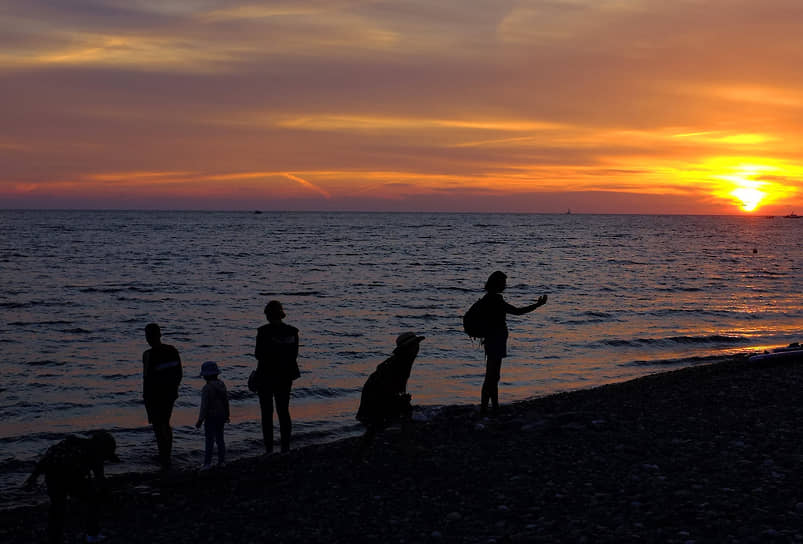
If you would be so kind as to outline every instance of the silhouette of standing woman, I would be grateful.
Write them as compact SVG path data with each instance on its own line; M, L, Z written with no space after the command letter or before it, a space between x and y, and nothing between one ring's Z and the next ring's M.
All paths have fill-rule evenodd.
M506 323L506 314L522 315L533 311L547 302L547 296L543 295L533 304L519 308L512 306L504 300L501 294L506 287L507 276L502 271L495 271L489 277L484 288L487 293L483 298L483 311L486 315L487 334L484 340L484 347L486 355L486 371L481 393L481 414L487 413L489 399L494 414L498 412L498 385L500 378L502 359L507 356L507 340L509 335Z
M266 305L264 312L269 323L258 329L255 352L258 363L256 371L257 389L260 402L263 437L266 453L273 453L273 411L274 399L280 426L281 448L282 453L290 450L291 424L289 405L292 381L300 377L300 373L297 363L299 343L298 329L282 322L285 317L281 302L273 300Z

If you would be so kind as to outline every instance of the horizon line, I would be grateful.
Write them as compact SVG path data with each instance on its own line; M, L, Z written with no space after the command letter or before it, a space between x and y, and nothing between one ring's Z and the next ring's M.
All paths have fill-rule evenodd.
M686 216L709 217L754 217L767 218L784 216L779 214L717 213L669 213L609 212L585 212L581 211L559 212L527 211L490 211L430 210L426 211L418 210L332 210L310 209L297 210L287 209L214 209L192 208L8 208L0 207L0 212L138 212L142 213L153 212L212 213L240 213L251 214L286 213L309 214L415 214L476 215L480 214L495 215L553 215L557 216L576 215L606 215L629 216Z

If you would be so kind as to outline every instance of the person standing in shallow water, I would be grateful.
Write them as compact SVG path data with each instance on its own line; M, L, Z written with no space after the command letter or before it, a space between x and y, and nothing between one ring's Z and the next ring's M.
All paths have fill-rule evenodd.
M279 301L273 300L268 303L263 311L269 323L258 328L255 351L255 356L258 362L256 373L257 391L260 402L262 431L266 453L273 453L273 412L274 400L280 425L281 445L281 452L288 452L290 448L291 430L292 425L289 410L290 394L293 380L301 377L297 362L299 343L299 329L282 322L286 316Z
M202 390L202 400L198 419L195 426L199 428L204 424L205 436L205 457L201 470L205 471L211 468L214 445L216 442L218 449L218 467L225 467L226 449L224 435L224 425L230 422L230 409L227 389L223 381L219 379L220 370L216 362L212 361L203 362L200 375L207 381Z
M173 436L170 421L174 404L178 396L178 391L182 376L182 369L180 357L177 349L161 342L161 333L159 325L152 322L145 327L146 340L151 347L143 353L143 394L148 420L152 425L158 448L160 465L165 469L170 468Z
M547 302L547 295L543 295L533 304L519 308L513 306L505 301L501 294L506 287L507 276L502 271L495 271L489 277L484 288L487 293L483 298L483 310L485 314L487 326L487 334L483 342L486 356L486 367L485 378L482 386L480 412L486 415L488 408L489 400L494 414L499 410L498 396L498 384L500 379L502 359L507 356L507 340L509 335L506 323L506 314L522 315L533 311Z

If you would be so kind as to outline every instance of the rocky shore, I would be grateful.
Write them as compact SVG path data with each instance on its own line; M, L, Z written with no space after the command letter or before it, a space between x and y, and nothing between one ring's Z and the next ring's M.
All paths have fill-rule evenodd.
M362 460L354 461L357 439L298 449L288 455L238 461L208 473L133 474L109 478L110 493L103 506L102 527L110 542L140 543L373 542L793 542L803 541L803 361L769 364L737 359L689 368L593 389L556 395L504 406L497 417L484 419L470 406L445 407L429 421L415 421L407 433L391 429L381 435ZM0 543L44 542L46 506L0 511ZM68 541L80 542L79 506L76 502L68 529Z

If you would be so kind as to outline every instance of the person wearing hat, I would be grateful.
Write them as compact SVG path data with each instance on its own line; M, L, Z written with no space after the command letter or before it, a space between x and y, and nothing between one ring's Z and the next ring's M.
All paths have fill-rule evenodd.
M72 435L50 447L36 464L33 471L24 484L28 488L32 488L40 475L44 475L50 502L47 531L49 544L62 543L64 539L64 529L68 497L80 498L87 503L85 525L87 542L98 542L106 538L99 531L98 511L101 504L100 496L105 490L104 465L105 461L120 462L116 452L116 442L112 435L106 431L95 431L87 439Z
M218 378L220 371L215 361L208 361L203 363L200 376L205 379L206 383L202 389L202 397L199 417L196 423L196 428L200 428L203 423L205 432L205 454L204 463L201 468L202 472L210 469L214 446L217 442L218 452L218 467L225 467L225 456L226 450L224 438L224 425L230 421L229 403L227 389L223 381Z
M367 429L358 452L358 458L373 441L375 434L392 422L400 419L404 423L413 412L410 403L411 397L407 392L407 385L413 364L418 353L420 343L425 337L419 336L412 332L406 332L399 335L396 340L396 347L390 357L378 365L375 371L370 375L363 388L360 403L356 417Z
M286 454L290 448L292 424L289 409L289 405L292 382L301 376L297 362L299 347L299 329L282 322L286 316L280 301L272 300L266 306L264 311L268 324L262 326L258 329L254 356L258 362L256 370L257 391L260 403L262 432L266 454L273 453L273 412L274 400L280 427L281 451Z
M157 443L160 463L163 469L169 468L171 461L173 435L170 420L174 404L178 396L178 390L182 377L182 366L178 350L172 346L161 342L161 333L159 325L155 323L150 323L145 328L146 340L151 347L143 353L143 397L146 409L148 420L152 425Z
M489 332L483 341L486 357L486 370L481 392L481 399L480 412L486 415L489 400L494 414L498 413L499 408L498 397L498 384L500 380L502 359L507 356L507 340L509 335L506 320L506 314L522 315L533 311L547 302L547 295L540 296L535 303L522 307L515 307L505 301L501 293L505 290L507 277L502 271L495 271L489 276L484 288L487 293L483 298L483 311L486 315Z

